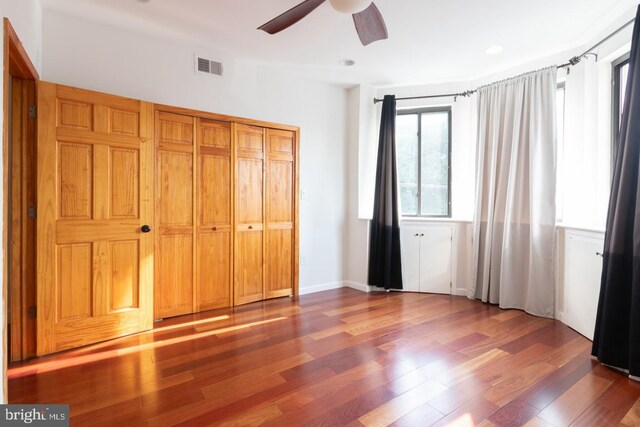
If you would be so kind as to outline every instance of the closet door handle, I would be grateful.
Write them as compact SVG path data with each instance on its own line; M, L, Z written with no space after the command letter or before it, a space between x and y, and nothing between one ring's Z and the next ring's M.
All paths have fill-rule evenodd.
M141 232L144 233L148 233L153 229L150 226L145 224L146 225L141 226Z

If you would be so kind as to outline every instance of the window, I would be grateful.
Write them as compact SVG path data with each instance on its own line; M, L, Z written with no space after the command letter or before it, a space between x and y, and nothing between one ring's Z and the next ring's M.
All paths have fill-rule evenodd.
M565 84L563 82L558 84L556 92L556 106L557 154L556 187L556 220L558 223L562 222L563 216L564 179L564 141L565 95Z
M629 67L629 55L626 55L613 63L613 86L612 90L613 98L612 102L613 106L612 129L612 163L615 162L615 158L620 138L620 132L619 132L622 119L623 108L625 97Z
M401 211L403 216L444 217L451 216L451 108L446 107L413 110L397 111L396 132L398 171L400 189Z

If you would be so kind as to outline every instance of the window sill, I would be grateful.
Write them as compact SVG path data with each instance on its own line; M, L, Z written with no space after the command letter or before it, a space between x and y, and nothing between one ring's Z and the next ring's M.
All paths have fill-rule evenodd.
M401 223L451 223L472 223L472 220L468 219L451 218L443 217L401 217Z

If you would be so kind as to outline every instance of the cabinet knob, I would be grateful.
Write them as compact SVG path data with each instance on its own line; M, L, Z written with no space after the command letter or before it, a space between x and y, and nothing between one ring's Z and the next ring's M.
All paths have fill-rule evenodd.
M150 226L145 224L141 226L141 232L144 233L148 233L153 229Z
M253 229L253 226L249 225L251 226L248 226L248 229L251 229L249 230Z
M602 257L604 256L604 254L600 252L596 252L596 255Z
M217 231L218 230L217 226L215 226L211 229L214 231Z
M417 233L416 232L415 237L418 237L420 235Z
M424 233L423 233L419 235L421 236L419 237L423 237L424 235Z

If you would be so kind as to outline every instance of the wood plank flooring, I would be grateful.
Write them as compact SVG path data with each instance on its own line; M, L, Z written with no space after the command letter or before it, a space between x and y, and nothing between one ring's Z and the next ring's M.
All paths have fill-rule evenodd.
M640 425L640 384L615 371L603 367L589 356L591 342L558 321L534 317L517 310L503 310L461 297L404 293L365 293L345 288L289 299L281 299L165 320L148 332L10 366L8 373L10 403L70 403L71 425L84 426L261 426L447 426L575 426Z

